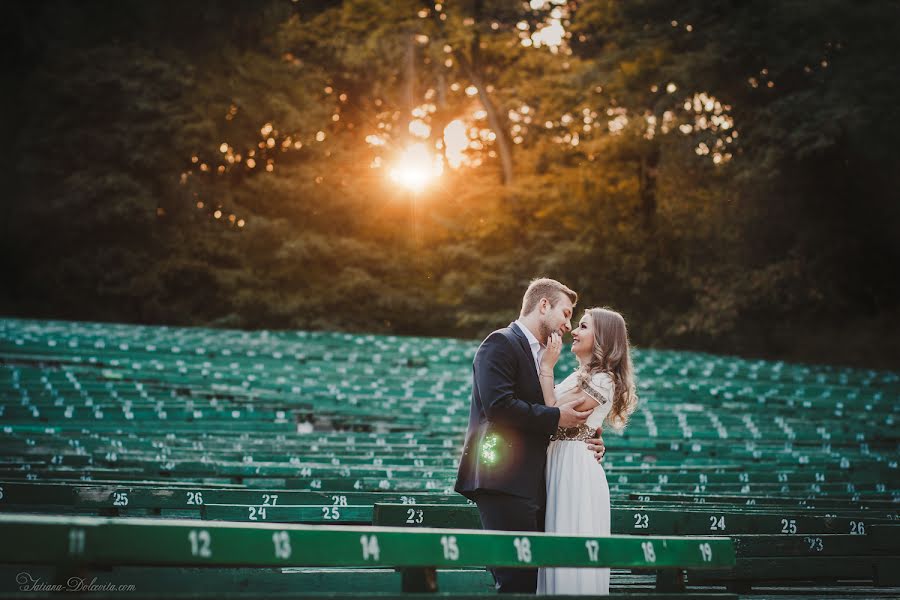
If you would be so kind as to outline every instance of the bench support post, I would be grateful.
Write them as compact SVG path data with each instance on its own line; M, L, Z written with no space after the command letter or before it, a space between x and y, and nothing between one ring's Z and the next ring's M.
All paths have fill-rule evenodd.
M405 568L401 569L402 592L419 593L432 593L437 592L437 582L436 569L433 567L426 567L422 568Z
M874 582L877 587L889 587L900 586L900 560L896 557L884 557L876 559L874 566Z
M683 569L659 569L656 573L656 591L662 593L685 593L685 578Z

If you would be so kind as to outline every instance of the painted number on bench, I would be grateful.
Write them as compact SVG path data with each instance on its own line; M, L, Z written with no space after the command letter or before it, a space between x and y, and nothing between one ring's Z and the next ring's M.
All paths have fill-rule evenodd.
M262 506L261 507L257 507L250 506L248 509L248 519L252 521L263 520L267 520L267 515L266 508Z
M348 506L347 496L343 495L332 495L331 497L333 502L332 503L333 506Z
M699 548L701 555L702 560L705 562L711 562L712 558L712 549L710 543L699 543Z
M521 562L530 563L532 559L530 540L524 537L522 538L515 538L513 542L517 553L517 559Z
M212 556L211 547L211 536L207 530L191 530L189 533L189 539L191 546L191 550L192 556L198 556L204 558L209 558Z
M424 518L424 514L423 510L419 509L407 509L407 517L406 524L421 524Z
M69 555L74 556L79 556L84 554L85 548L85 530L78 528L69 530Z
M276 494L272 495L268 494L263 494L262 499L263 499L262 506L276 506L277 504L278 495Z
M288 559L291 557L292 549L290 543L289 535L287 531L274 532L271 540L273 540L275 556L281 559Z
M128 496L126 492L113 492L113 506L123 506L121 507L127 506L129 501Z
M724 516L717 517L715 516L710 516L710 530L715 531L723 531L726 529Z
M337 506L326 506L322 507L323 515L323 520L340 520L341 517L339 509Z
M587 540L585 543L588 552L589 560L596 563L599 559L599 543L595 540Z
M797 530L796 519L781 519L782 528L781 529L781 533L790 534L796 534Z
M364 560L372 559L376 561L379 560L380 554L380 550L377 538L375 535L369 536L363 535L360 537L360 541L362 548L362 556Z
M850 535L865 535L865 526L864 522L860 521L850 521Z
M809 545L809 549L816 552L822 552L824 548L823 541L821 537L805 537L804 540Z
M647 529L649 526L649 514L636 513L633 515L635 520L634 528L639 529Z
M642 542L641 546L644 554L644 559L648 562L656 562L656 557L654 548L652 542Z
M459 559L459 550L456 537L454 536L442 536L440 540L442 545L444 559L455 561Z
M186 492L188 505L203 505L203 501L202 492L198 491L195 492L191 491Z

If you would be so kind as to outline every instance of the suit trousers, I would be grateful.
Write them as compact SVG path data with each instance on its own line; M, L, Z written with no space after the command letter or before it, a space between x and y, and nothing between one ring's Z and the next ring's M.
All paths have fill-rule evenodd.
M545 507L538 504L536 500L497 492L480 492L475 495L474 500L479 510L482 526L486 530L543 532L544 528ZM494 577L498 593L536 593L538 569L506 568L495 568L490 570Z

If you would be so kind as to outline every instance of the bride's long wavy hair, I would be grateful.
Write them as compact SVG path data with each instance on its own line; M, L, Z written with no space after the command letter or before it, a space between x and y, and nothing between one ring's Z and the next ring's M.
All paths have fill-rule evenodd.
M626 324L622 315L610 309L595 307L585 311L592 321L594 336L593 351L589 362L583 368L588 376L605 371L611 378L614 384L613 404L606 420L618 431L625 427L630 416L637 409L638 400L634 380L633 367Z

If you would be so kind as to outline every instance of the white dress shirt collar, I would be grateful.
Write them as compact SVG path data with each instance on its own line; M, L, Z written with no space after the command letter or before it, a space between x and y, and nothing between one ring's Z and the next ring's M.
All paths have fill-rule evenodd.
M540 373L540 360L543 353L544 349L538 340L520 318L515 321L515 324L522 330L525 335L531 349L535 365L536 371Z

